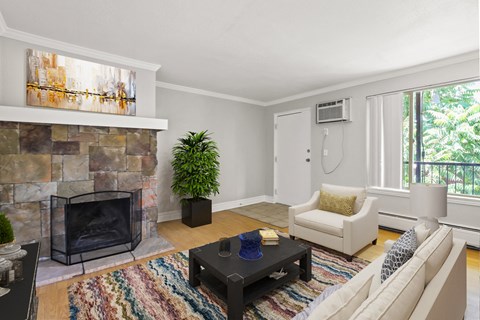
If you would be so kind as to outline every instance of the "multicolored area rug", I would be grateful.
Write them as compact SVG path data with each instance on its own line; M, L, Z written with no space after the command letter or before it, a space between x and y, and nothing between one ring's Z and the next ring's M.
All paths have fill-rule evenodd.
M226 319L226 304L203 286L193 287L188 284L188 252L182 252L149 261L145 264L133 266L72 284L68 289L70 308L70 319L116 319ZM345 283L369 263L356 257L350 264L343 257L324 249L312 247L312 280L307 283L300 280L293 281L248 305L245 309L244 319L290 319L300 312L328 286Z

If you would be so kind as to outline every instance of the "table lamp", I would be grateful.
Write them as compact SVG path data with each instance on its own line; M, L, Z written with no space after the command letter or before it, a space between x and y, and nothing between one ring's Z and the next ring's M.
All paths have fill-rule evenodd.
M427 227L433 232L435 230L439 228L438 217L447 217L447 186L438 184L430 184L414 183L410 185L410 212L414 215L418 216L418 221L425 222Z

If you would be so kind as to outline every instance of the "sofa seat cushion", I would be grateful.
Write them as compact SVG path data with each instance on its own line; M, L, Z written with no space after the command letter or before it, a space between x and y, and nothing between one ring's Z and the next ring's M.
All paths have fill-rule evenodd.
M343 223L345 216L338 214L326 211L316 209L302 213L295 216L295 224L300 226L335 236L339 237L343 237Z
M377 319L388 320L399 320L408 319L418 302L424 291L425 275L425 262L421 259L415 256L406 263L386 280L374 293L366 299L349 319L364 320L373 320Z

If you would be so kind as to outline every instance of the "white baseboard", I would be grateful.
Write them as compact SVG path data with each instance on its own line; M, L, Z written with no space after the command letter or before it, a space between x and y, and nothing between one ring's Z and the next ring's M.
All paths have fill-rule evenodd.
M273 203L273 196L262 195L260 196L242 199L231 201L213 204L212 207L212 212L216 212L220 211L227 210L239 207L258 203L262 202L266 202ZM181 219L181 210L175 210L159 213L157 222L162 222Z
M276 203L274 202L274 198L273 196L269 196L265 195L264 198L265 196L265 202L272 203Z
M267 196L264 195L260 196L237 200L226 202L214 204L212 206L212 211L215 212L232 209L235 208L239 207L258 203L263 202L268 202L266 199Z

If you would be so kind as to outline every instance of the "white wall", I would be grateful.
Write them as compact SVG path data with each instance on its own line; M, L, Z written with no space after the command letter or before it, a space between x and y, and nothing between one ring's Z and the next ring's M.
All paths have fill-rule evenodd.
M268 196L273 194L273 114L277 112L309 107L312 112L312 119L315 119L314 108L316 103L348 97L352 97L352 122L344 124L334 123L318 125L312 122L312 190L318 190L322 183L329 183L356 186L366 185L366 96L441 83L451 81L479 76L479 64L478 59L463 62L375 82L339 90L290 102L281 103L267 108L266 121L265 126L272 129L267 131L266 180L266 191ZM480 228L480 200L469 204L449 203L448 217L442 221ZM410 215L409 210L409 197L394 195L376 194L381 200L381 211ZM341 149L342 125L345 133L343 162L335 172L329 175L324 174L321 167L321 145L323 134L323 128L329 128L329 134L326 147L330 150L325 162L327 169L332 168L341 157Z
M159 219L162 220L161 214L180 209L178 199L171 199L172 194L170 186L172 181L171 156L171 151L178 138L184 136L187 131L196 131L207 130L212 133L212 137L217 143L220 153L220 194L211 198L214 204L256 197L265 195L265 127L265 108L249 104L162 88L157 88L157 117L169 119L169 130L158 133L159 183Z
M136 115L140 117L147 117L154 118L156 109L155 106L155 81L156 73L152 71L134 68L128 66L116 64L108 61L103 61L87 57L83 57L69 52L65 52L10 39L6 38L0 37L0 68L1 72L0 77L0 103L1 105L26 107L26 48L42 50L49 52L55 52L67 56L118 67L136 71L137 97L137 110ZM95 113L92 113L92 117L95 117Z

